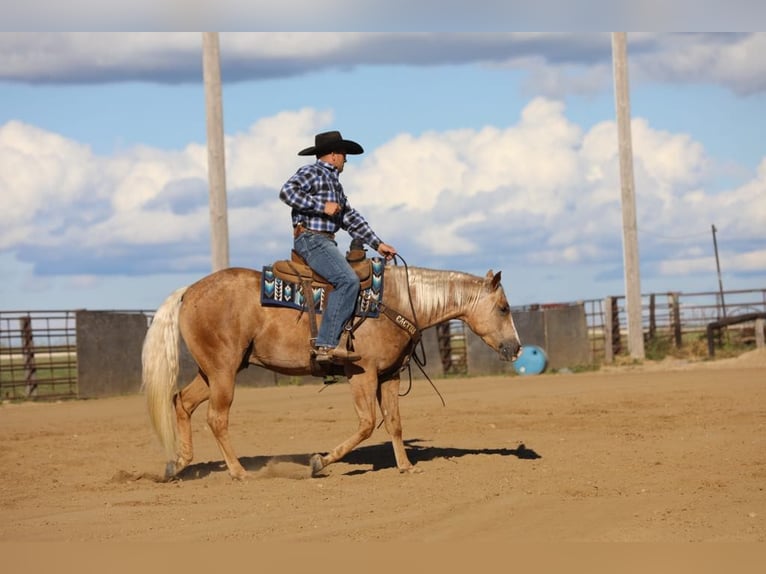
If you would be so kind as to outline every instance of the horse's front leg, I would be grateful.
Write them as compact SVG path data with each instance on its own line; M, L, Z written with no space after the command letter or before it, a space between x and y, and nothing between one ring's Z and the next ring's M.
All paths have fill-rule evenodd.
M385 381L380 384L378 388L378 399L385 423L385 427L391 438L397 467L400 472L420 472L420 470L415 468L407 456L403 440L401 420L399 406L399 399L400 379L397 374L394 378Z
M356 432L326 455L314 454L310 460L312 476L316 476L324 467L341 459L363 441L370 437L374 431L375 421L376 397L377 378L375 372L371 371L349 377L352 398L359 421L358 428Z

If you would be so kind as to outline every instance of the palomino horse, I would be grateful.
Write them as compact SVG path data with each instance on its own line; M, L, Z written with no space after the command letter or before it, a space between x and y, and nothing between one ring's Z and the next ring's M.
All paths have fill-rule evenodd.
M242 268L229 268L212 274L171 294L157 310L146 336L143 349L143 387L146 394L150 418L166 454L166 478L170 478L191 463L193 457L191 417L199 405L208 399L207 419L232 478L245 478L246 472L233 451L228 431L229 411L234 397L235 375L250 363L287 375L311 375L309 318L293 309L261 306L261 272ZM348 380L359 422L356 432L326 455L314 454L311 459L311 474L340 459L372 434L376 421L376 402L380 407L387 431L391 437L396 463L401 472L415 470L405 451L399 409L400 372L408 361L419 331L450 319L461 319L505 360L514 360L520 352L520 343L498 273L488 272L485 278L459 272L386 266L382 306L390 311L365 320L353 334L354 349L363 359L340 367ZM197 376L179 392L177 382L179 368L179 334L199 367Z

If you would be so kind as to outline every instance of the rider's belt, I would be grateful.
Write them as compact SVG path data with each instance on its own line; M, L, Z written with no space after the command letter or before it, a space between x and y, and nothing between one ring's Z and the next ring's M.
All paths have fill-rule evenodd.
M301 233L307 232L322 235L329 238L333 240L335 239L335 234L333 233L322 231L313 230L306 227L301 223L294 226L294 238L297 238Z

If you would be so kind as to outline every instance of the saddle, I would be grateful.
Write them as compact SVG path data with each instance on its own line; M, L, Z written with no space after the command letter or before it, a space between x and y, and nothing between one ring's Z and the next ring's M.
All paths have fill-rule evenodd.
M301 256L293 248L290 260L280 260L273 263L272 270L275 276L285 282L303 284L310 281L312 288L323 288L330 291L333 287L326 279L312 270ZM365 249L352 249L345 255L347 260L359 279L361 290L369 289L372 284L372 261L366 257Z

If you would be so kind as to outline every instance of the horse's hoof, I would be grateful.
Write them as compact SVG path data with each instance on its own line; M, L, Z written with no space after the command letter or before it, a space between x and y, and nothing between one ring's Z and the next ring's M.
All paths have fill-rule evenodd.
M420 468L415 466L409 466L411 467L401 468L399 470L400 474L419 474L423 472L424 471Z
M243 481L248 478L248 473L246 469L240 464L233 464L227 467L229 476L232 480Z
M322 470L325 466L321 455L319 454L314 454L310 460L311 473L311 477L316 477Z
M177 472L177 464L173 461L168 461L166 464L165 471L164 475L165 481L169 481L173 480L176 476Z

